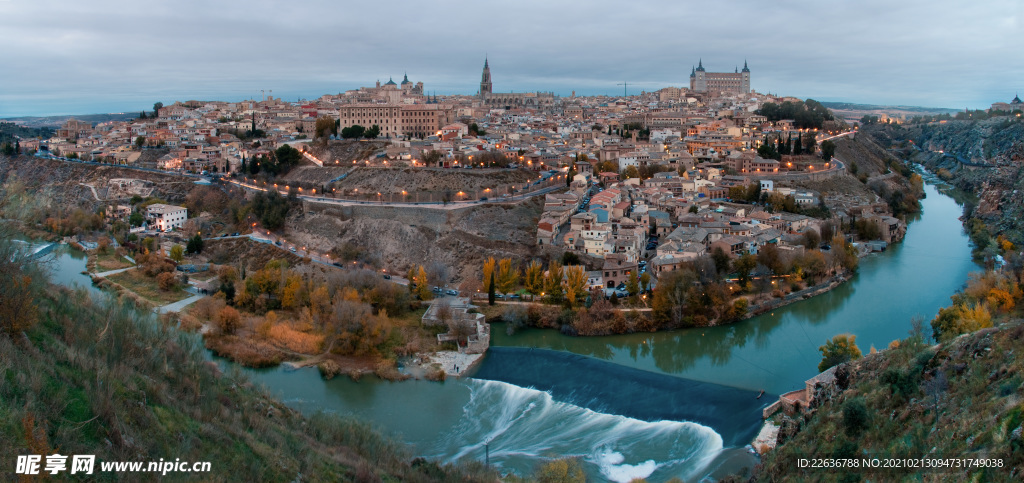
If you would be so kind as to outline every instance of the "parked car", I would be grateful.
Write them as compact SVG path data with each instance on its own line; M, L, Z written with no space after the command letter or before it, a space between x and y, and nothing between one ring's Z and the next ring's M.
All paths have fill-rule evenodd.
M289 250L294 253L297 251L295 247L290 247Z
M460 293L456 290L447 290L446 293L449 295L456 296Z
M281 241L277 241L276 240L275 245L280 246L282 246L282 242Z
M344 267L342 266L344 265L339 262L334 262L331 264L337 267Z
M393 277L392 276L387 274L384 274L383 277L384 279L389 280Z
M436 286L432 288L432 291L435 293L441 293L444 291L439 287Z
M519 294L512 294L508 297L511 299L513 299L517 300L521 298Z
M488 197L482 197L481 196L480 201L488 201Z

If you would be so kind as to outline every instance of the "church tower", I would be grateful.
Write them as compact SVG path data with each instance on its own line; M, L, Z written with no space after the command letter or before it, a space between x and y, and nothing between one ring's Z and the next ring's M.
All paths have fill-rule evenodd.
M747 65L747 61L745 59L744 66L741 72L741 91L745 94L749 94L751 89L750 86L750 71Z
M479 94L481 98L486 99L492 92L492 88L491 75L487 59L485 57L485 64L483 68L482 76L480 86Z
M707 92L708 89L706 75L706 71L702 64L702 59L699 59L698 67L692 71L691 84L691 90L699 92Z

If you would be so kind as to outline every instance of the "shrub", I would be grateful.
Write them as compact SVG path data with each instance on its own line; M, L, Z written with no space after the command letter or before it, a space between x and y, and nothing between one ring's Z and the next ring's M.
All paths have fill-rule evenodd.
M177 287L177 280L173 273L169 272L161 272L156 277L159 289L163 291L171 291Z
M320 352L325 337L299 331L294 329L287 324L275 324L269 330L268 336L270 341L276 345L281 346L295 352L306 354L315 354Z
M847 402L843 407L842 414L844 427L847 435L853 437L857 437L862 431L868 427L868 414L866 406L861 398L856 398Z
M238 329L241 324L241 317L238 311L232 307L228 306L224 306L217 314L217 322L222 333L225 334L233 334Z

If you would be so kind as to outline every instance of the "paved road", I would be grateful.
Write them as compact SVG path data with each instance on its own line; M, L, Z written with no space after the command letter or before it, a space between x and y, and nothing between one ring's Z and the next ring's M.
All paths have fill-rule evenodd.
M95 273L94 275L100 277L106 277L120 273L137 268L136 265L132 267L122 268L99 273Z
M203 294L196 294L180 301L154 308L154 312L158 314L172 312L179 312L187 306L207 296Z

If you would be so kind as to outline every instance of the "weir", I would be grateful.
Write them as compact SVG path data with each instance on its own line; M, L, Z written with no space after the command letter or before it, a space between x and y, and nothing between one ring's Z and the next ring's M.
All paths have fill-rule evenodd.
M726 446L741 446L750 442L761 426L763 409L776 400L777 395L765 394L758 398L759 392L650 372L603 361L585 356L550 350L525 348L492 347L485 356L480 366L472 376L479 379L493 380L549 392L555 400L566 402L601 413L619 415L650 422L665 421L687 421L710 427L718 433Z

